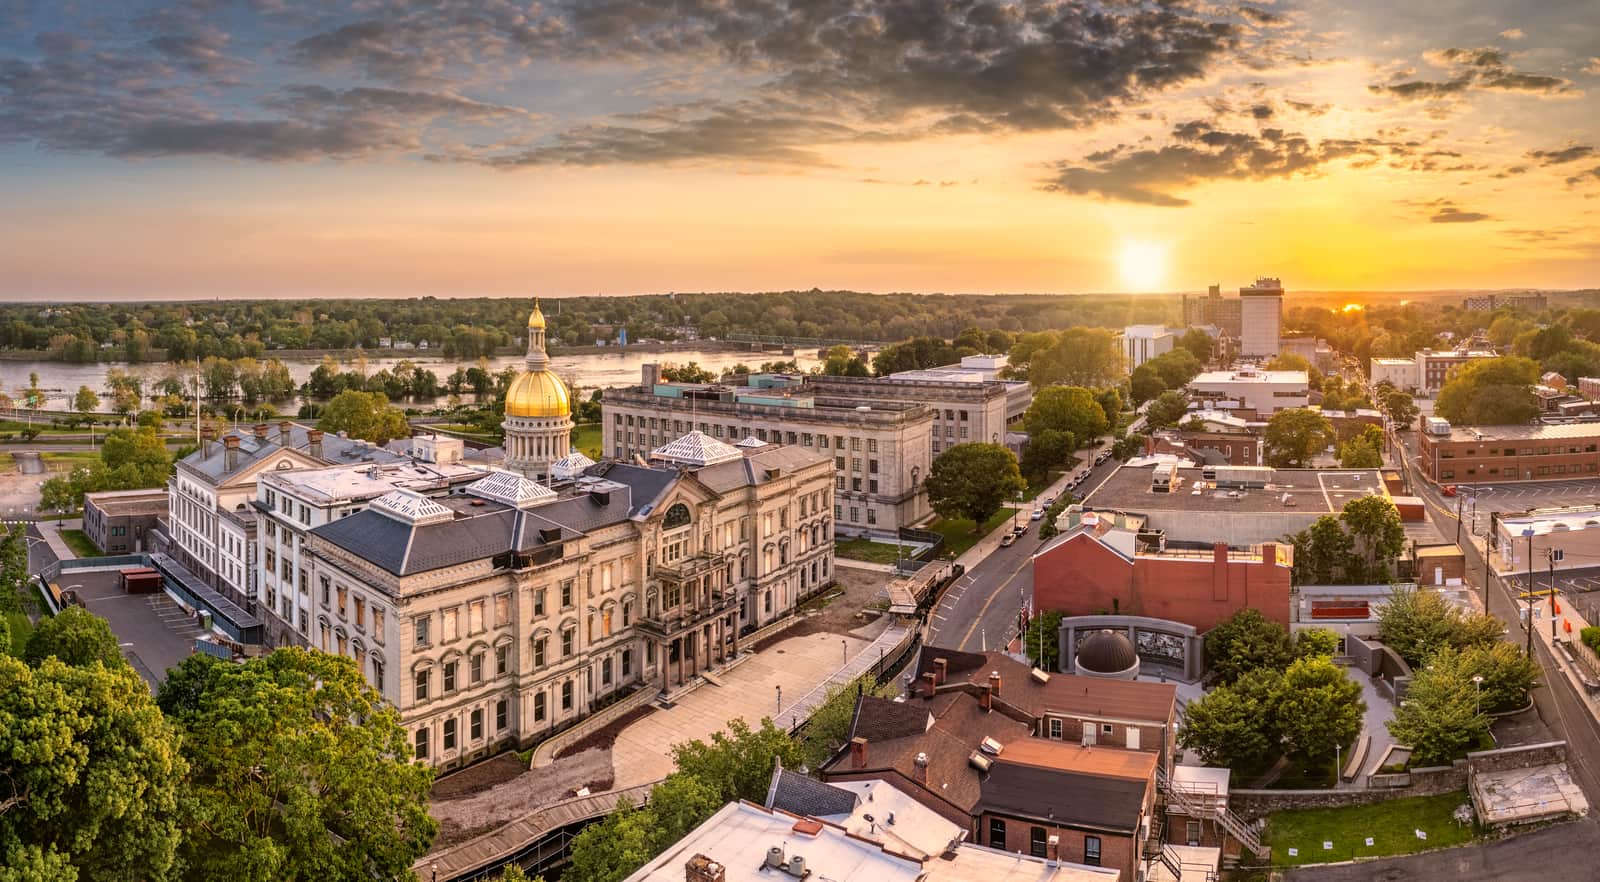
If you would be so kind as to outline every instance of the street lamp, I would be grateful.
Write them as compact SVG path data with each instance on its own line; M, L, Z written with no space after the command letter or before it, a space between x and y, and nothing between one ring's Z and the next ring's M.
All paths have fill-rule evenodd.
M775 686L776 694L776 703L775 716L781 714L782 704L781 685Z
M1471 679L1475 686L1476 709L1478 713L1481 713L1481 687L1484 677L1480 675L1474 675Z
M1532 636L1534 608L1533 539L1535 532L1531 525L1524 529L1522 535L1528 539L1528 598L1527 621L1526 655L1531 659L1533 638Z
M848 645L846 640L841 639L842 663L848 663Z

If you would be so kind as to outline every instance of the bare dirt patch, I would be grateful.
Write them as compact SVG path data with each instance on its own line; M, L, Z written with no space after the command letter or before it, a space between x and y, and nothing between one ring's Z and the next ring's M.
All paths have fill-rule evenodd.
M805 617L803 621L778 635L780 639L819 633L847 634L876 619L879 612L872 607L886 604L885 589L891 576L887 573L869 569L835 566L834 574L837 584L806 604L802 613Z
M515 752L507 752L439 778L432 789L432 799L436 801L458 799L484 791L518 776L527 770Z
M620 732L632 724L654 712L657 708L652 705L644 705L630 711L602 728L569 745L555 754L557 760L593 749L610 750Z
M436 796L429 811L441 826L433 848L448 847L489 831L570 796L578 789L586 786L596 792L610 788L613 777L610 750L592 749L559 759L547 766L531 771L523 767L514 755L510 755L516 770L515 776L473 791L461 784L464 795L447 800ZM512 768L502 764L496 767L504 773Z

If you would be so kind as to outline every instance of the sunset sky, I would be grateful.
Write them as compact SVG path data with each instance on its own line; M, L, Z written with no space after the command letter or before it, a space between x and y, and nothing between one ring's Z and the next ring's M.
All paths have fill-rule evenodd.
M210 0L154 5L0 0L0 299L586 294L824 287L880 291L1042 292L1191 290L1279 274L1289 290L1600 286L1600 17L1595 0L1284 0L1274 3L984 2L980 0L549 0L541 2Z

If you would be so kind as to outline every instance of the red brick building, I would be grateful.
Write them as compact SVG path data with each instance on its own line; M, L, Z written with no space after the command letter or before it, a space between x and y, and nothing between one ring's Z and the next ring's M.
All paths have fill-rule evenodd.
M1510 425L1451 427L1448 434L1417 433L1419 466L1428 480L1441 484L1466 484L1589 478L1600 476L1600 423L1580 423L1560 425Z
M1034 598L1038 609L1059 611L1070 616L1112 613L1153 617L1185 623L1205 632L1244 607L1257 608L1266 618L1289 626L1292 547L1270 543L1247 549L1234 549L1220 542L1208 550L1173 549L1149 542L1128 531L1084 524L1057 538L1032 556Z

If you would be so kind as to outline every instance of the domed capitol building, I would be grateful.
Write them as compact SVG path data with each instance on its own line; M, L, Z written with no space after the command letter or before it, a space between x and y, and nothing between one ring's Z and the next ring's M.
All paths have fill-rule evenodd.
M546 348L546 321L537 301L528 320L526 368L513 382L507 393L503 422L506 468L533 480L549 479L551 464L569 455L572 428L570 398L566 385L549 367L549 357Z

